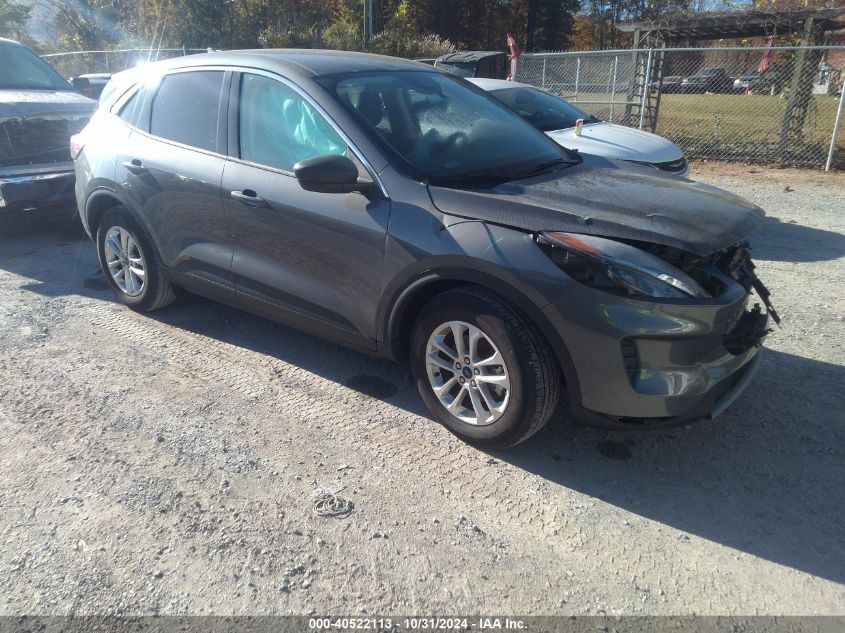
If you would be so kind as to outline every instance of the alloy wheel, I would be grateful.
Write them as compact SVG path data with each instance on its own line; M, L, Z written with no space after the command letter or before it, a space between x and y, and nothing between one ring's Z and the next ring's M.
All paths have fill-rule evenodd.
M119 226L113 226L107 231L104 241L104 253L109 273L117 286L124 294L134 297L139 295L143 292L146 282L146 262L142 251L137 241L127 229Z
M507 407L511 388L508 368L501 353L491 339L478 327L462 321L449 321L435 328L426 345L426 369L431 388L443 407L451 414L465 423L477 426L485 426L493 423L503 415Z

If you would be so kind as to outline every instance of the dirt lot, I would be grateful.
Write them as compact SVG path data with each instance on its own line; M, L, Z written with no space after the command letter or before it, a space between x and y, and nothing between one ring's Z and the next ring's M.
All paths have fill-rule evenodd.
M720 419L670 431L622 434L566 426L559 421L514 451L487 454L465 446L428 418L418 397L398 368L205 300L189 297L154 315L140 316L114 303L100 275L91 242L43 228L14 231L0 238L0 614L280 613L414 614L457 613L842 614L845 610L845 189L845 175L698 164L694 176L752 198L772 215L754 239L759 269L785 319L747 393ZM311 510L316 490L334 491L355 503L347 518L320 518Z

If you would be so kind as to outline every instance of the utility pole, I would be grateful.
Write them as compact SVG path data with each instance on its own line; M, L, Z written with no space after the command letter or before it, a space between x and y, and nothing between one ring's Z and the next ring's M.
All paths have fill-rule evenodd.
M370 43L373 33L373 0L364 0L364 42L366 46Z
M538 0L528 0L528 9L526 31L526 52L534 52L534 34L536 26L536 20L537 4Z

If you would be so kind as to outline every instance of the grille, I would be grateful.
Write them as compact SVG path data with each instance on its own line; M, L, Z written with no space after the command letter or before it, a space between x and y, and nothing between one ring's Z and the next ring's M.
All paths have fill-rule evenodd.
M653 163L654 166L663 171L671 173L681 173L687 169L687 160L683 157L678 160L660 163Z
M640 364L638 352L636 344L633 339L623 339L620 344L623 358L630 383L634 385L639 373L640 368Z

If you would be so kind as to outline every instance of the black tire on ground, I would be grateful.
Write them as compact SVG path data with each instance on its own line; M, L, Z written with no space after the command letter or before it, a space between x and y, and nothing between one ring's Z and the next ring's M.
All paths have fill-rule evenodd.
M465 441L481 448L498 449L513 446L527 439L544 427L557 405L561 384L561 373L555 358L534 326L510 304L493 293L474 287L461 287L439 294L423 308L417 320L410 344L410 369L422 398L433 416L453 433ZM511 388L508 404L500 418L487 426L472 425L451 414L434 393L426 368L426 349L430 335L441 325L451 321L463 321L480 329L492 341L502 354L510 376Z
M123 206L118 205L105 212L99 222L96 235L97 254L102 271L118 302L140 312L147 312L161 308L173 302L176 296L158 252L147 233ZM145 282L139 295L133 297L121 290L110 274L105 252L105 240L107 232L113 227L121 227L128 231L139 246L145 262Z

